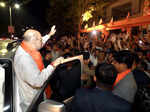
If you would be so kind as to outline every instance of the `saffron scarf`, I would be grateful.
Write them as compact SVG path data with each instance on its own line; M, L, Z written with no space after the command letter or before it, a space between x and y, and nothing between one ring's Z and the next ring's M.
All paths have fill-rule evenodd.
M33 59L37 65L38 68L41 72L44 68L44 66L41 54L40 53L40 52L35 49L29 44L27 42L23 41L21 44L21 46ZM49 84L45 90L46 97L49 98L51 97L52 91L50 86Z
M132 71L129 69L123 72L118 74L114 84L114 86L118 83L127 75L128 75L129 71L130 72Z

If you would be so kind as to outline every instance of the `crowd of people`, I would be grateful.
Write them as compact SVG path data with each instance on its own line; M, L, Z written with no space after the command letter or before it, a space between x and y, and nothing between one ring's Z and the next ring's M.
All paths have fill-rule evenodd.
M145 86L146 84L146 86L150 84L150 46L149 48L150 42L150 32L148 31L147 30L147 34L143 34L143 32L138 31L135 35L133 32L133 34L125 32L116 33L112 33L106 38L105 39L104 35L98 37L96 36L89 37L91 36L86 35L82 37L78 38L71 36L69 37L65 36L59 39L59 41L54 38L50 39L46 44L44 48L41 51L45 65L46 66L52 61L61 56L65 57L64 58L78 55L83 54L84 60L83 73L81 76L81 80L82 88L92 88L96 86L97 88L97 82L94 81L96 67L103 63L109 64L113 65L116 69L118 73L116 79L110 87L113 94L114 95L118 96L126 101L130 104L133 104L135 101L135 97L139 88L144 85ZM83 107L78 106L75 110L76 111L87 112L87 109L90 109L83 106ZM111 79L113 79L107 77L107 80L105 78L105 76L103 80L105 83L105 80L109 83L114 80ZM97 112L95 111L97 110L92 110L88 112ZM81 107L82 108L84 107L84 109L82 111ZM89 99L84 99L87 100L91 100ZM87 93L88 94L89 90ZM97 99L98 100L98 96Z
M142 34L144 33L139 31L136 35L125 32L116 33L112 33L106 38L104 35L100 36L95 36L97 35L91 37L87 35L78 38L71 36L65 36L58 39L49 37L55 33L55 28L53 27L50 33L42 39L40 32L33 30L29 30L25 32L24 36L24 40L21 44L16 53L15 58L15 69L17 76L17 82L21 89L18 90L21 98L21 102L22 110L27 109L27 106L30 105L32 99L37 91L48 77L61 62L65 58L71 57L83 54L83 74L81 74L81 88L77 91L73 100L72 112L100 112L98 111L107 112L130 112L132 107L134 107L136 94L141 86L148 86L150 83L150 33L148 30L146 34ZM30 89L30 93L26 92ZM42 55L38 51L39 49ZM43 44L45 46L42 48ZM32 98L30 97L32 93ZM85 104L84 106L81 104Z
M128 33L124 32L118 33L119 34L112 33L106 38L108 39L103 38L103 36L96 37L85 36L78 38L72 36L68 37L66 36L59 38L59 40L54 39L50 39L46 44L42 51L43 56L47 56L43 59L47 59L47 57L51 57L51 60L53 60L60 56L62 56L68 53L73 56L76 55L80 54L81 52L86 51L90 53L90 59L92 62L94 66L99 62L103 62L107 57L110 52L114 52L124 50L129 50L132 52L140 52L144 55L145 55L146 60L149 60L149 55L148 57L150 51L149 47L150 41L150 34L149 30L147 34L143 34L143 33L139 31L136 35L132 35Z

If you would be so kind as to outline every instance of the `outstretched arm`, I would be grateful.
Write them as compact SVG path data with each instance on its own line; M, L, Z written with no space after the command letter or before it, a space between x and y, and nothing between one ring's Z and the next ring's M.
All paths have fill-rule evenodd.
M46 35L43 37L42 36L42 41L43 45L48 41L46 40L50 39L50 37L54 35L56 31L55 27L57 26L53 25L50 32Z

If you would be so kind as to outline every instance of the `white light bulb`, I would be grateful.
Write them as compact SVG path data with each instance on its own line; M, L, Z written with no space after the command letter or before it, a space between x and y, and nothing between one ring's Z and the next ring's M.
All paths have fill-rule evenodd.
M0 2L0 6L3 7L7 6L6 5L4 2Z
M16 3L14 6L17 10L18 9L20 8L20 5Z
M93 33L91 34L96 35L97 33L97 31L95 30L91 32Z

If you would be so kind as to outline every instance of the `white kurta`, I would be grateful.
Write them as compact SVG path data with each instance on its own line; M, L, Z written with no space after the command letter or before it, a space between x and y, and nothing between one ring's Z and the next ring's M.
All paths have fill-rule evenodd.
M39 89L34 89L37 88L40 88L43 84L53 72L54 70L53 66L49 65L44 69L41 71L39 70L37 65L36 63L28 53L24 51L24 49L20 46L19 46L16 52L14 59L14 67L16 75L16 87L17 91L16 96L17 101L16 101L18 110L17 108L17 112L23 111L21 112L25 112L28 107L31 103L33 99L37 93ZM45 40L44 44L46 42Z

